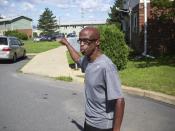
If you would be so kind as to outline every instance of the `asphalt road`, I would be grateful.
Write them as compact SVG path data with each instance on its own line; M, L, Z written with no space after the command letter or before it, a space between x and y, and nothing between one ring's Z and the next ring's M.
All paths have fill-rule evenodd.
M83 131L84 113L84 102L83 85L75 83L68 83L60 81L52 80L54 79L33 75L23 74L17 71L20 68L29 60L27 59L16 62L18 63L11 64L4 62L0 62L0 131ZM175 106L170 105L151 100L151 99L125 94L126 108L122 127L122 131L175 131Z

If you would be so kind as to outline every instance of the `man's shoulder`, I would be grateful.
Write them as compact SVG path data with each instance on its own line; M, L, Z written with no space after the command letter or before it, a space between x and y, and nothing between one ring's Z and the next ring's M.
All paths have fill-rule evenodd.
M113 64L112 60L107 56L104 54L101 56L101 60L100 58L99 62L105 64L103 65Z
M112 66L115 66L110 58L104 54L103 54L100 59L95 63L99 65L103 68L108 68Z
M103 58L102 58L100 63L104 69L105 68L107 70L114 70L112 71L117 70L116 66L108 56L104 55L103 54Z

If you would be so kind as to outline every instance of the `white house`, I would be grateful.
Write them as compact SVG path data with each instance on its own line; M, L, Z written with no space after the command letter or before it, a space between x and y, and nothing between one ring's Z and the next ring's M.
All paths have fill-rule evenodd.
M20 32L26 33L29 38L32 37L32 19L24 16L18 16L20 17L8 18L0 19L0 35L3 35L5 31L14 30L18 30Z
M70 21L72 22L68 22L60 23L58 31L61 33L62 33L66 34L75 32L77 36L79 34L80 30L87 26L95 26L102 25L106 24L106 21Z

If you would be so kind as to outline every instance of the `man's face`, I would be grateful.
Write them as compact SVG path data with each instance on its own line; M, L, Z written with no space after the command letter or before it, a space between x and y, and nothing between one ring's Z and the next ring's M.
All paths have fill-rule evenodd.
M80 32L79 38L80 50L83 55L90 56L93 52L97 46L96 42L97 44L97 39L91 34L93 33L87 30Z

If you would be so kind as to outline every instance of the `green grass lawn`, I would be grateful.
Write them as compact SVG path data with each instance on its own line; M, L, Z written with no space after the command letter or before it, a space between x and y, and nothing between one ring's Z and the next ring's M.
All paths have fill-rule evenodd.
M125 85L129 86L143 89L153 91L164 93L166 94L175 96L175 58L166 58L164 57L163 59L151 60L136 61L130 60L127 65L127 67L126 69L119 72L121 79L123 85ZM70 56L68 52L67 51L67 55L68 63L70 64L74 63Z
M60 44L58 42L54 41L47 42L49 41L34 42L32 40L28 40L26 41L22 41L24 42L24 46L26 49L27 53L38 53L50 50L50 49L57 48Z
M132 86L130 87L135 87L148 90L164 93L166 94L175 96L175 66L172 64L167 64L169 63L163 64L161 64L156 60L148 63L144 61L129 61L126 69L122 71L120 71L120 75L122 82L123 85Z
M66 54L68 62L68 64L75 64L75 63L71 57L69 52L67 50ZM84 56L80 53L79 52L80 56Z
M175 58L171 59L172 58L165 58L161 60L159 60L146 61L133 61L131 60L129 61L126 69L119 72L122 82L123 85L125 85L137 88L164 93L166 94L175 96ZM25 46L27 50L28 53L37 53L45 51L58 47L60 45L56 42L40 42L34 43L31 41L25 41ZM66 52L67 57L69 65L70 64L75 64L70 56L69 52ZM66 79L64 78L58 78L61 79Z
M66 54L69 66L71 64L73 64L75 63L72 59L68 51L66 51Z
M72 82L73 80L73 78L69 76L60 76L55 78L57 80L59 80L68 82Z

